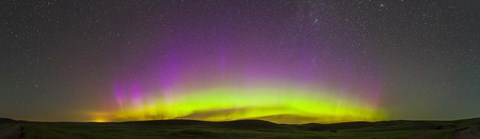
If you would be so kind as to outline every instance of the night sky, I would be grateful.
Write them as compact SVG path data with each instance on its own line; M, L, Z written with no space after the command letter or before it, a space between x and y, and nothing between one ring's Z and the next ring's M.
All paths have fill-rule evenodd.
M51 121L115 121L183 118L215 121L245 119L263 119L282 123L334 122L364 120L368 121L402 119L443 120L480 117L480 0L320 0L316 1L282 0L204 0L148 1L134 0L88 1L78 0L32 1L6 0L0 3L0 117L28 120Z

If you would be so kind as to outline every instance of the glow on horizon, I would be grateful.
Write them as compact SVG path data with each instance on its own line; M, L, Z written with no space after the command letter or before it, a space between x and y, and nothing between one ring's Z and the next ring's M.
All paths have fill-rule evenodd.
M245 119L261 119L281 123L327 123L353 121L373 121L386 119L386 115L379 105L381 98L383 74L375 59L367 57L359 59L336 49L341 43L328 43L312 38L308 38L300 42L294 38L284 38L281 44L277 44L279 36L249 36L259 32L231 32L230 27L215 27L215 29L203 29L200 36L193 32L181 32L177 35L169 35L164 39L153 39L145 44L151 44L153 48L144 55L127 56L144 63L140 65L128 62L122 63L112 76L112 97L105 101L109 105L101 112L108 112L103 118L112 121L150 120L173 119L188 119L214 121L221 121ZM315 44L316 48L308 44ZM233 33L228 35L223 33Z
M151 120L180 119L187 119L213 121L225 121L245 119L260 119L280 123L328 123L352 121L373 121L382 120L386 118L385 114L378 111L374 105L363 102L355 101L345 96L334 95L335 93L319 89L282 86L268 87L263 86L245 87L230 87L214 87L206 89L188 90L184 92L176 93L176 96L155 96L157 97L135 96L131 98L130 104L118 104L124 106L126 106L108 116L101 117L96 119L104 119L110 121Z

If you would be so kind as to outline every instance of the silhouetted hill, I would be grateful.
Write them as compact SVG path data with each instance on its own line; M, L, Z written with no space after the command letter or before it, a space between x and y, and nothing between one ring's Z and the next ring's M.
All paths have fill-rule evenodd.
M288 125L272 123L272 122L260 120L243 120L229 121L213 122L193 120L150 120L148 121L136 121L120 122L116 124L140 125L158 126L165 127L186 127L209 128L222 128L229 129L262 130L291 130L296 128Z
M133 125L137 124L142 125L163 126L197 126L212 123L207 121L189 120L178 119L174 119L172 120L157 120L139 121L132 121L120 122L117 124L129 124Z
M450 128L456 128L455 122L451 121L416 121L398 120L393 121L389 121L369 122L347 122L343 123L323 124L316 124L316 123L300 125L296 126L303 130L316 131L328 131L337 130L356 129L363 128L364 130L373 131L396 130L410 130L408 129L425 130L439 129ZM473 125L469 123L468 125Z
M313 123L300 125L296 126L304 130L315 131L321 131L336 130L345 129L358 128L370 126L373 124L369 122L348 122L344 123L340 123L326 124L321 124Z
M379 139L388 138L418 138L422 139L441 138L453 138L459 135L461 136L480 133L480 118L471 119L448 121L409 121L405 120L370 122L352 122L325 124L319 124L315 123L307 124L281 124L260 120L243 120L215 122L192 120L160 120L95 123L89 122L85 123L79 122L40 122L20 121L24 130L22 130L25 139L74 138L90 138L94 139L115 138L143 138L147 139L154 138L171 138L175 139L194 138L206 138L219 139L223 138L240 139L245 139L260 138L264 139L281 138L287 139L308 138L361 138L368 139L375 138ZM13 122L18 122L11 119L0 118L0 123ZM16 124L0 124L0 127L7 128Z
M0 123L13 123L18 121L12 119L6 118L0 118Z
M212 123L211 125L212 127L225 128L239 129L258 130L291 130L295 129L295 128L288 125L272 123L272 122L260 120L236 120L236 121L216 122Z

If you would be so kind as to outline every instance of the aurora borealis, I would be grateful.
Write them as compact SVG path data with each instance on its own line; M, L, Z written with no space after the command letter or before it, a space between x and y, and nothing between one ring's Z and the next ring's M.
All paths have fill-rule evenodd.
M379 73L359 74L377 70L375 65L362 68L348 67L357 60L331 48L339 42L333 42L329 45L320 40L316 40L320 35L309 36L296 30L291 32L310 38L301 41L296 38L281 38L280 42L274 41L281 37L271 34L261 34L252 38L250 34L259 34L257 30L242 29L235 31L236 27L232 25L217 26L217 22L200 22L199 25L206 27L190 29L180 29L179 33L169 34L167 41L152 39L152 45L164 46L158 50L154 49L147 60L158 66L144 69L131 69L129 64L126 71L117 73L113 87L116 103L116 110L111 118L118 120L127 120L131 119L144 120L158 119L189 118L204 120L233 120L249 118L276 117L284 115L290 115L296 117L305 117L310 120L282 118L277 118L277 122L333 122L357 120L378 120L383 113L377 113L377 102L381 94L380 82L381 78ZM295 48L307 44L318 44L324 47L305 47L301 49ZM316 55L312 51L325 51L325 55ZM343 62L337 62L337 59L331 59L330 55L335 55L335 58L341 58ZM276 30L280 30L283 26L279 25ZM282 47L282 49L270 49L275 47ZM198 19L203 21L208 19Z
M25 2L11 1L1 2L2 7L0 44L1 48L0 116L18 119L48 121L115 121L177 119L189 119L213 121L248 119L261 119L281 123L330 123L350 121L370 121L404 119L433 119L437 120L479 117L480 51L480 15L476 7L480 5L473 1L360 0L356 1L320 1L298 0L234 1L226 0L126 1L39 1Z
M306 90L298 88L292 89L277 87L277 89L273 89L264 86L258 87L251 86L246 89L234 89L233 87L198 90L187 93L179 92L179 97L172 98L171 96L163 99L155 99L151 100L138 98L140 96L134 96L130 104L125 104L124 99L118 99L119 105L123 106L128 105L129 107L114 115L117 120L133 120L172 119L176 118L205 120L212 121L220 121L244 119L263 119L277 122L286 123L320 122L321 123L345 121L358 120L377 120L384 117L378 114L375 109L368 105L345 102L339 102L337 98L325 95L317 95L320 94L328 94L325 92L309 92ZM102 119L107 119L104 117L96 117Z

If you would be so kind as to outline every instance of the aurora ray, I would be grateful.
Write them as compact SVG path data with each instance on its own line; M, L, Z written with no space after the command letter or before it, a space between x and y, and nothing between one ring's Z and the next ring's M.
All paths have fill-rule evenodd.
M284 123L303 123L314 122L325 123L356 120L372 121L386 118L372 107L353 103L354 102L338 102L336 97L323 92L313 92L317 90L301 89L296 89L285 87L278 87L275 89L269 88L253 87L249 89L235 88L231 87L229 88L218 88L193 91L167 101L161 99L155 99L152 101L147 101L142 106L130 108L121 111L113 116L118 120L141 120L164 119L173 119L177 118L188 119L195 119L213 121L238 120L241 119L261 119Z
M170 18L170 28L176 32L169 32L160 27L153 25L151 29L151 35L138 42L142 55L130 54L126 52L124 59L114 71L111 95L105 102L110 103L102 112L102 116L94 116L94 119L106 119L113 121L168 119L178 118L216 121L246 119L263 119L283 123L298 123L319 122L323 123L347 121L370 121L386 119L386 115L380 106L382 90L382 68L377 59L367 56L350 55L345 49L338 49L339 46L350 46L349 41L332 41L325 32L309 33L305 31L306 27L314 29L325 30L329 24L321 19L310 25L297 24L296 16L286 13L292 20L266 27L260 21L252 23L248 26L238 26L234 23L240 21L245 15L239 14L237 19L230 22L217 22L229 18L225 16L196 16L195 27L183 25L184 21L190 21L190 18ZM350 37L347 31L337 31L345 38ZM352 47L347 51L363 51L360 49ZM260 31L266 28L272 30L267 32ZM284 30L283 26L289 26L288 30Z

